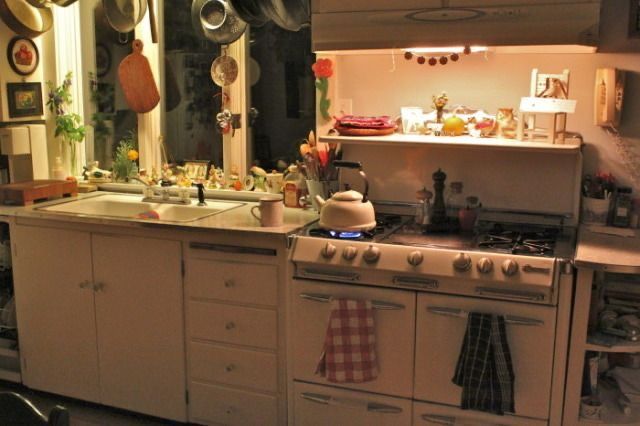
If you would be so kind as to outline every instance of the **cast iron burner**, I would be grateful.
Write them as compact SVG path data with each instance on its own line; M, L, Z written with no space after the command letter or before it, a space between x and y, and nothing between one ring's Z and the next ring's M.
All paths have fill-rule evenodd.
M478 247L516 254L537 255L552 255L553 253L559 230L552 228L547 228L539 230L512 230L504 231L499 228L494 227L494 229L483 235L479 236L478 241Z

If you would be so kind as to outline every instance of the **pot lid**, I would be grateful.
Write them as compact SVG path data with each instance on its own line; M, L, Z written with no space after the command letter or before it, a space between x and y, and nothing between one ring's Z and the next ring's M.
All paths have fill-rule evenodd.
M331 199L333 200L340 201L362 201L364 196L360 193L354 190L349 190L347 191L339 192L333 195Z

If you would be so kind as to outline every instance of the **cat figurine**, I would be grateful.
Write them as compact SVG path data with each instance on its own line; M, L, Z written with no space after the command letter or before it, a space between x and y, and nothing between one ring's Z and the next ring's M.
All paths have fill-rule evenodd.
M496 117L496 134L498 138L505 138L512 139L516 138L517 130L517 121L514 115L513 108L499 108Z

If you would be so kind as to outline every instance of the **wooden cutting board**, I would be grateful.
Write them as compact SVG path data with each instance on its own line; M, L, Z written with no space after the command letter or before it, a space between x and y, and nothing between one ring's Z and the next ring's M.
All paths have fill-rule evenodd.
M127 103L132 110L138 113L145 113L150 111L160 102L160 95L150 67L148 59L142 54L143 44L142 40L135 39L132 44L133 52L123 59L119 66L118 73L119 80Z
M77 186L77 182L73 181L47 180L36 180L32 181L0 185L0 203L7 205L29 205L35 202L50 200L67 196L76 196L78 192Z

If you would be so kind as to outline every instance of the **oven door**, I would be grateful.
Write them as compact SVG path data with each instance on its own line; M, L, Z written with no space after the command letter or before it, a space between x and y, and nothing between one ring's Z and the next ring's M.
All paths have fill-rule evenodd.
M520 303L436 294L418 294L417 313L415 399L424 401L459 406L461 401L461 388L452 382L467 323L466 312L472 311L505 315L509 318L506 325L507 337L515 374L514 397L516 415L543 419L547 419L549 415L554 348L554 334L557 310L553 307Z
M294 279L293 319L293 362L294 379L303 381L336 386L410 398L412 398L414 353L415 319L415 301L416 296L414 292L337 284L330 284ZM375 380L363 383L331 383L321 376L314 373L322 352L330 310L328 301L332 298L348 298L374 301L374 322L379 375Z

